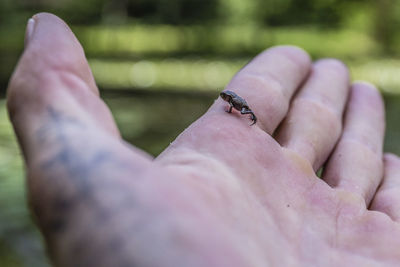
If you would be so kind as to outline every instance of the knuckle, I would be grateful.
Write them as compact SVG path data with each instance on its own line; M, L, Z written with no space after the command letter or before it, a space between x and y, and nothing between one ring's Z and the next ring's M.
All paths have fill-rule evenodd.
M400 200L400 188L393 187L391 188L380 189L375 196L374 201L375 205L386 206L390 205L394 203L398 203Z
M387 214L392 217L396 215L400 216L396 203L400 203L400 190L397 188L392 188L388 189L378 190L371 204L371 210L373 210L383 212Z
M288 106L288 101L289 97L285 95L282 84L277 80L269 76L265 76L260 74L247 72L241 74L240 77L234 80L232 86L238 87L241 92L240 93L245 99L249 101L250 108L253 108L253 104L257 109L265 108L268 112L281 112L286 113ZM268 105L264 104L268 102Z
M354 216L358 216L362 214L366 209L366 203L363 195L358 192L354 192L340 188L335 189L338 202L336 206L336 210L337 220L339 224L341 223L350 222L353 220Z
M307 114L313 114L319 118L320 118L321 122L330 126L335 127L335 129L341 130L342 126L341 112L332 106L317 99L306 97L298 97L293 102L293 106L300 110L307 110Z
M237 92L246 100L252 110L258 118L263 126L268 132L272 132L287 112L289 105L289 96L284 92L284 88L281 82L276 78L271 75L267 75L255 72L243 71L236 76L228 86L228 88L237 88Z
M370 140L370 136L366 135L356 134L358 135L352 135L354 134L344 132L341 138L341 141L342 145L346 146L351 147L355 150L352 151L357 151L367 159L371 161L377 162L381 163L382 161L382 148L380 143L372 142Z
M260 91L261 93L270 92L272 93L272 96L282 95L283 97L284 93L284 87L280 80L272 75L249 72L243 72L240 79L243 79L243 84L248 84L250 88L253 88Z

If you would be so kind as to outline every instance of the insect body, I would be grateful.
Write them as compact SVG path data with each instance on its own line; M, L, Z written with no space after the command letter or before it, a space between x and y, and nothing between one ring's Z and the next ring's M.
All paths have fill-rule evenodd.
M256 116L253 112L249 107L246 101L235 93L231 91L227 90L220 93L221 98L227 102L228 102L230 106L228 111L226 112L231 113L232 109L233 108L234 108L239 111L240 111L241 114L249 114L251 115L251 119L253 122L251 125L255 124L257 120Z

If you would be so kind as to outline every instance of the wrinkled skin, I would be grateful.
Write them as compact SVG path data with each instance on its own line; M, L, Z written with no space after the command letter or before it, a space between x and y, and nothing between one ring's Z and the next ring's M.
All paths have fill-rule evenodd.
M123 142L108 109L102 101L81 47L68 27L58 18L49 14L37 14L28 26L26 48L10 81L8 92L9 112L26 161L29 199L37 223L45 237L50 256L56 266L400 266L400 159L394 155L382 155L384 128L384 106L379 93L372 85L360 82L350 85L347 67L335 59L325 59L312 63L306 52L294 47L275 47L263 52L237 74L227 86L247 101L258 118L257 124L250 127L246 118L237 113L225 113L226 102L219 98L204 115L187 129L156 159ZM314 174L324 164L322 180Z

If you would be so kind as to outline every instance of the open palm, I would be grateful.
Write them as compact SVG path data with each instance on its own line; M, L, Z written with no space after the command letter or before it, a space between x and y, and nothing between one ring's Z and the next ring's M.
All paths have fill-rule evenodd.
M57 266L337 266L398 266L400 262L400 160L394 155L382 155L384 128L384 107L378 91L371 85L364 83L349 84L348 69L341 63L332 59L321 60L313 64L305 52L295 47L275 47L262 53L240 71L226 87L245 99L258 118L257 124L252 126L249 117L238 112L226 113L229 104L218 98L205 115L188 128L156 160L123 142L108 109L98 96L98 91L80 45L66 25L55 16L41 13L35 16L28 25L29 32L25 51L9 84L8 97L10 116L23 151L27 167L30 202L38 224L44 234L51 257ZM323 165L322 179L315 174Z

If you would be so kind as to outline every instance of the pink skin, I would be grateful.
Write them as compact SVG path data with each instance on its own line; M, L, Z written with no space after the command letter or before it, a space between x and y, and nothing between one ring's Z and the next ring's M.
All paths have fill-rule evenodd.
M285 46L272 48L262 53L236 75L226 89L234 91L248 102L258 119L257 124L250 127L246 118L237 113L226 114L227 103L218 98L206 114L189 127L156 160L123 142L109 111L98 95L98 91L81 47L67 25L54 15L42 13L34 16L28 28L26 48L11 79L8 90L8 105L11 118L26 160L29 198L39 226L45 237L52 260L58 266L400 266L400 159L394 155L382 155L384 128L384 107L380 94L372 85L364 83L350 85L347 66L331 58L312 63L306 53L298 48ZM314 174L322 165L326 166L322 180Z

